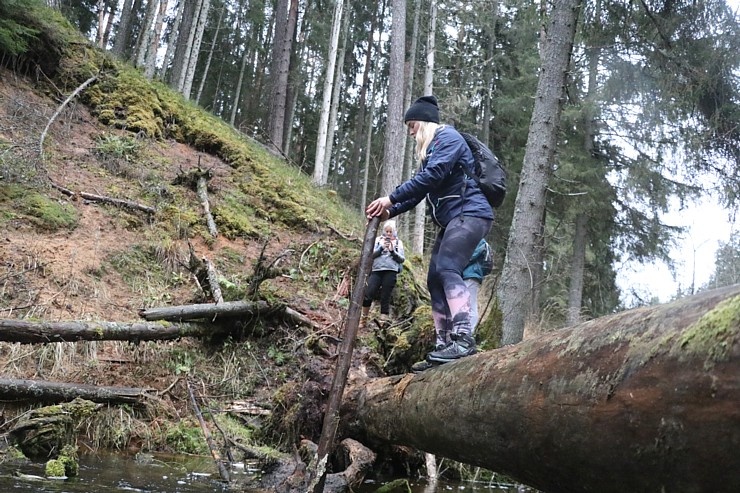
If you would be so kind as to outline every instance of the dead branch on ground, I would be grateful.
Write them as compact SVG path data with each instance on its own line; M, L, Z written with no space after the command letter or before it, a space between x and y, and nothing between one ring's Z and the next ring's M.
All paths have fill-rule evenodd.
M77 196L90 201L107 203L118 207L145 212L152 215L156 213L156 209L152 207L127 200L98 195L85 192L76 192L72 191L52 182L52 187L75 200Z
M57 109L48 122L40 137L39 146L39 154L42 159L43 157L43 146L46 135L51 125L66 106L73 99L83 90L89 85L97 79L97 76L93 76L84 82L73 91Z
M219 279L218 273L215 267L212 262L208 259L204 257L203 260L205 264L206 268L209 286L215 302L217 303L223 303L224 299L221 291L218 279Z
M213 238L217 237L218 233L214 218L211 212L208 195L208 182L213 176L212 170L201 168L200 163L201 156L198 157L198 167L185 172L181 171L176 178L174 184L185 184L195 191L203 209L207 225L209 232Z
M203 417L196 399L189 379L186 379L187 386L191 404L201 427L207 444L219 471L220 476L225 483L230 481L229 473L213 441L211 434Z
M194 276L199 286L207 298L211 299L217 303L223 303L223 296L220 288L218 272L212 262L206 257L198 257L193 246L188 240L189 259L187 268Z

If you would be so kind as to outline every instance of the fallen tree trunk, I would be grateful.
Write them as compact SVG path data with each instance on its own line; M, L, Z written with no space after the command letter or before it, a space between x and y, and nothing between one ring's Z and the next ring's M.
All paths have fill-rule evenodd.
M6 400L11 399L32 399L37 401L56 402L71 401L77 397L97 403L119 403L142 404L148 399L153 397L153 389L97 386L73 383L65 383L35 380L19 379L10 379L0 378L0 399Z
M249 302L238 301L234 302L224 302L216 304L208 303L151 308L139 311L139 315L146 320L162 320L175 321L205 319L212 319L219 316L223 316L230 317L244 315L259 315L274 312L275 308L269 306L265 301Z
M510 346L474 355L417 375L407 375L367 381L347 391L341 417L344 435L405 445L501 473L549 493L564 492L678 491L683 492L740 492L740 302L740 284L690 297L668 304L637 309L597 319Z
M15 342L27 344L40 343L71 342L84 340L97 341L107 340L134 341L172 340L184 337L200 337L209 336L221 330L217 327L194 324L181 324L177 325L166 322L149 323L145 322L126 323L118 322L98 322L76 321L57 322L43 321L32 321L16 319L0 319L0 341L7 342Z
M226 317L272 315L277 315L288 321L313 328L318 331L321 327L304 315L288 307L277 305L270 305L263 301L252 302L242 301L232 301L214 304L210 303L150 308L139 312L140 316L149 321L159 320L178 321L209 319L214 322L219 316Z

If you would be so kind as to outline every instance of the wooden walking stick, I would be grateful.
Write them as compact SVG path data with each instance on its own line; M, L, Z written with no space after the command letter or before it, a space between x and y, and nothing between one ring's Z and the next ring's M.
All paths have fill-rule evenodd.
M345 326L344 334L339 350L339 355L324 417L322 430L318 445L316 469L312 473L312 479L311 483L313 493L322 493L326 477L326 468L329 456L333 449L333 444L339 421L339 410L346 381L351 362L352 353L358 331L362 302L364 295L367 278L372 266L372 253L380 221L380 217L374 217L369 221L365 236L357 279L352 294Z

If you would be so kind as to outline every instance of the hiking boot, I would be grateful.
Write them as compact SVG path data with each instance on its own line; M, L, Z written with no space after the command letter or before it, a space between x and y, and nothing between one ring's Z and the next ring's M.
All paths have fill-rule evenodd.
M442 364L464 357L469 356L476 353L476 348L475 341L470 335L466 334L461 335L453 334L451 343L440 350L434 351L428 354L426 359L431 363L438 363Z
M415 363L411 366L411 373L420 373L440 365L429 362L428 360L423 360Z

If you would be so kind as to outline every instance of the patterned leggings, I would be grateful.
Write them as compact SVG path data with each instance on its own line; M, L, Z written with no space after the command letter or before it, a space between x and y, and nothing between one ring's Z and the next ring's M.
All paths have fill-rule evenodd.
M472 334L470 317L471 301L468 289L462 278L462 272L468 263L478 243L488 232L492 224L491 220L473 217L458 217L449 222L445 229L439 231L432 251L427 280L427 285L431 296L432 314L434 320L436 335L436 345L446 345L450 340L449 334Z

